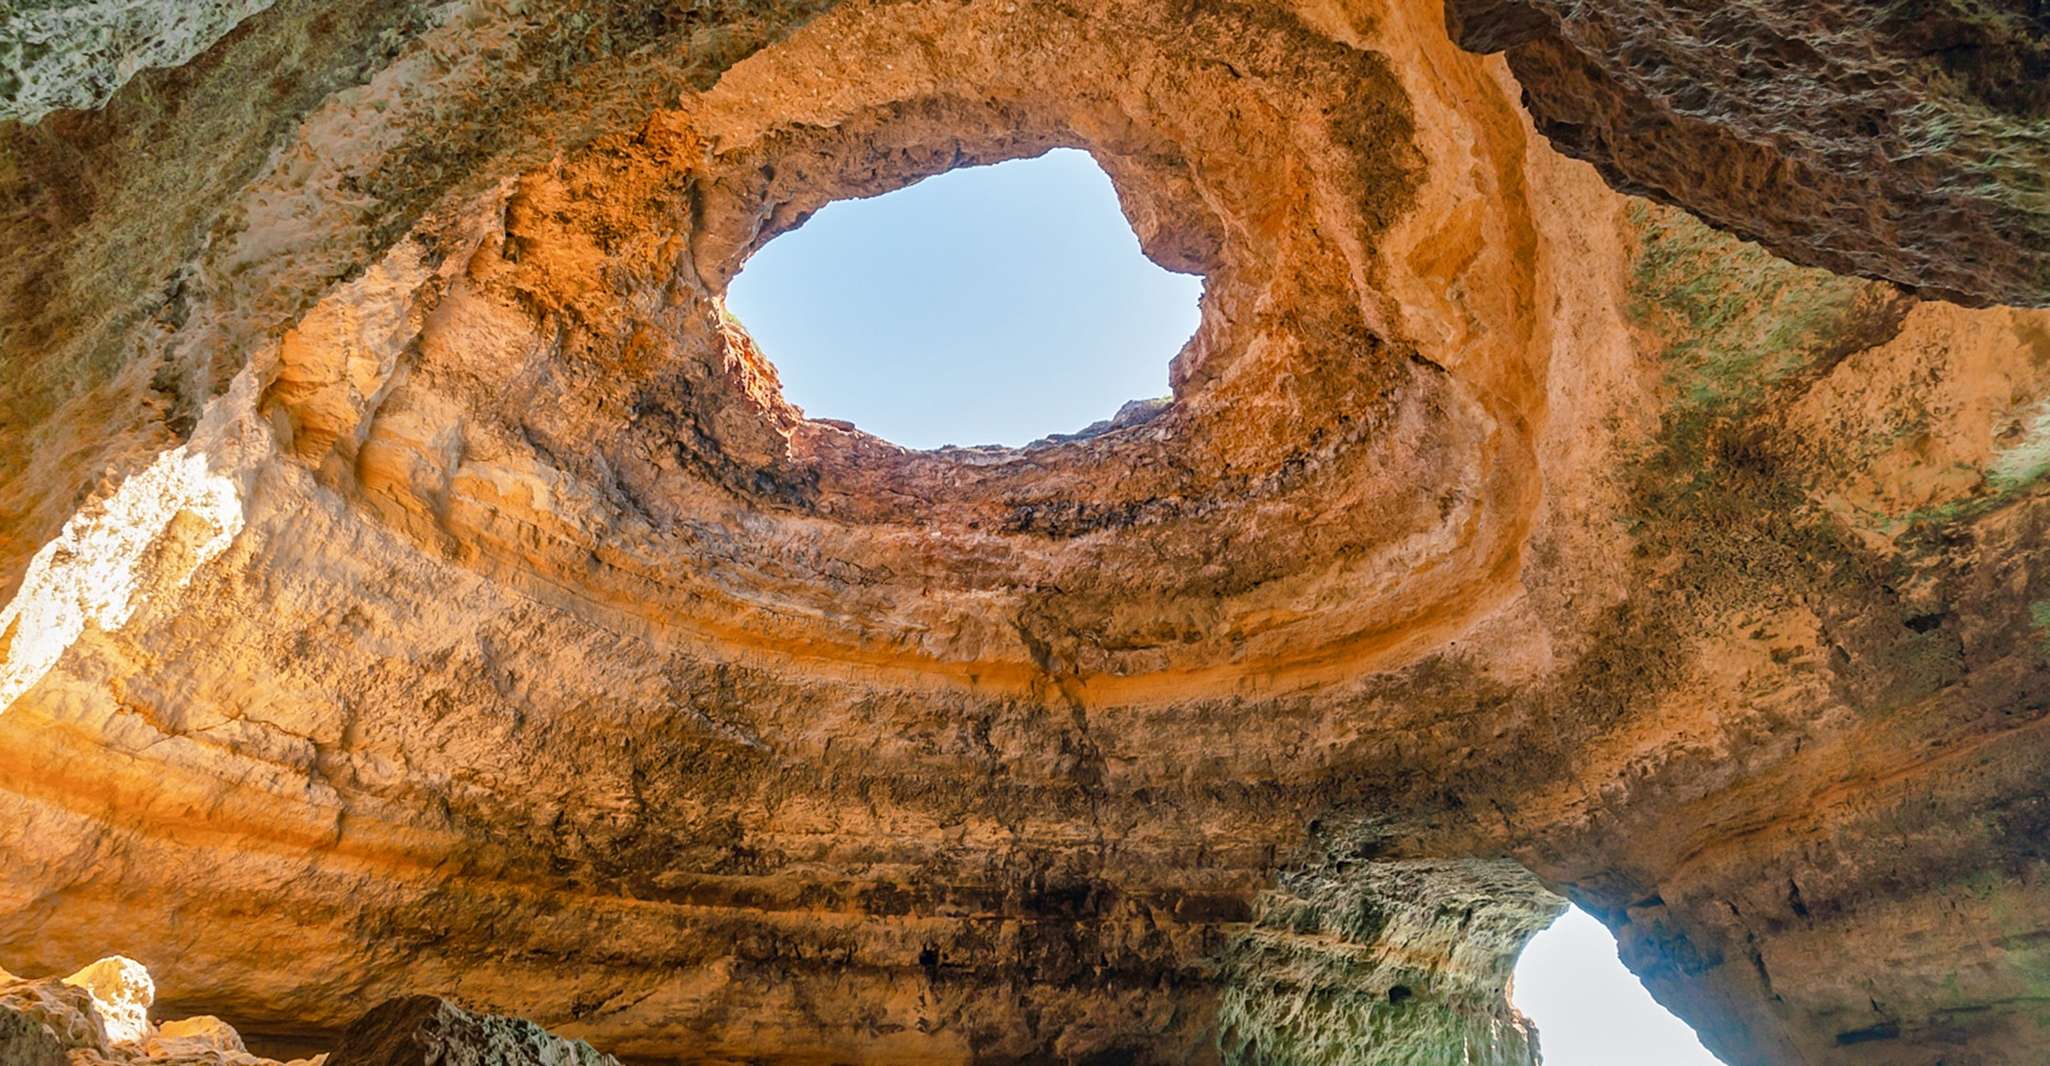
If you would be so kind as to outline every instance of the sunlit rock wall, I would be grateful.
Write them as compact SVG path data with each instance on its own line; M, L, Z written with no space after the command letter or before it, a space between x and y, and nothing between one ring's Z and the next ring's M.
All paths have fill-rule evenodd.
M1897 287L1790 265L1673 210L1626 198L1538 135L1510 64L1460 49L1435 4L1180 5L1149 0L660 5L481 2L427 6L279 1L182 67L138 73L101 108L0 125L0 236L31 253L0 265L0 959L61 973L114 950L148 964L167 1012L216 1014L244 1032L324 1048L370 1004L423 989L532 1019L617 1055L697 1060L1160 1061L1528 1062L1533 1036L1501 990L1520 945L1568 896L1608 922L1646 983L1731 1063L2030 1062L2042 1050L2050 559L2044 552L2050 316L1918 301ZM913 452L794 409L721 292L750 252L828 202L1061 145L1087 148L1106 168L1147 255L1206 278L1202 326L1173 363L1174 402L1109 433L1018 448Z

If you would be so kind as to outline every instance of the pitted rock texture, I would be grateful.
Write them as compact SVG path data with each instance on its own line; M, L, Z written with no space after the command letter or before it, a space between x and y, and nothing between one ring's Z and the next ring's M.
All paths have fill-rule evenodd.
M345 1031L338 1046L325 1060L327 1066L618 1066L617 1060L580 1041L563 1039L523 1019L474 1014L438 997L418 995L394 999L368 1012Z
M1516 863L1504 860L1358 862L1284 875L1277 890L1264 896L1252 921L1227 954L1227 990L1219 1015L1220 1043L1228 1059L1247 1062L1312 1064L1368 1061L1386 1066L1432 1066L1449 1061L1481 1066L1520 1066L1537 1061L1535 1032L1500 994L1526 941L1557 918L1566 905Z
M477 1014L438 997L419 995L398 997L366 1012L343 1031L335 1050L285 1064L250 1054L239 1032L219 1018L208 1016L156 1023L148 1018L153 1001L153 979L136 961L117 956L103 959L64 979L25 980L0 971L0 1062L12 1066L296 1066L618 1066L617 1060L581 1041L564 1039L526 1020Z
M0 970L0 1062L12 1066L269 1066L322 1066L323 1057L283 1064L250 1054L235 1030L215 1017L201 1017L155 1024L148 1016L154 1000L154 982L144 966L131 959L114 955L94 963L65 978L23 979Z
M137 72L146 68L174 67L190 61L250 15L269 6L270 0L11 0L8 12L0 18L0 120L36 121L58 108L94 108L102 105Z
M140 74L102 110L0 128L0 235L39 254L0 263L0 592L0 956L62 971L119 930L174 1009L325 1047L369 1003L430 989L634 1056L703 1061L1533 1062L1536 1041L1503 992L1521 944L1570 896L1616 929L1630 965L1730 1063L1987 1065L2039 1059L2050 950L2049 745L2050 313L1950 306L1788 262L1611 188L1537 134L1508 65L1458 48L1436 2L1183 5L1162 0L909 0L815 5L278 2L185 68ZM914 452L796 410L720 293L751 251L830 201L1063 145L1104 165L1148 256L1207 277L1201 328L1173 363L1173 402L1119 425L1021 448Z
M1891 281L1922 294L1969 304L2050 305L2050 39L2050 10L2038 0L1937 0L1927 3L1691 3L1631 0L1445 0L1448 20L1461 43L1479 52L1505 51L1537 127L1557 149L1595 164L1616 188L1684 207L1793 261Z

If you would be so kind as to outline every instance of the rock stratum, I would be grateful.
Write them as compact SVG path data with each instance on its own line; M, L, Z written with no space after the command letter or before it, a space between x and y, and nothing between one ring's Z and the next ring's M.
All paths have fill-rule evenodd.
M0 516L0 960L57 973L114 950L148 964L165 1013L218 1015L262 1048L404 1047L462 1061L586 1061L519 1027L477 1029L426 1000L357 1023L365 1006L423 990L528 1019L622 1057L705 1062L1533 1063L1539 1040L1503 994L1520 947L1571 898L1616 931L1627 963L1731 1065L2036 1063L2050 1044L2050 312L1927 301L2029 303L2039 235L1982 212L1924 213L1875 162L1865 184L1815 190L1921 226L1859 228L1818 200L1804 229L1715 183L1743 121L1710 105L1664 157L1623 136L1575 140L1549 80L1566 58L1536 3L1494 28L1433 3L937 0L660 4L281 0L151 25L138 2L109 56L32 53L0 149ZM1093 153L1152 259L1206 277L1201 327L1173 363L1173 402L1033 447L912 451L797 411L720 293L751 251L827 203L1064 145ZM1800 265L1610 186L1603 173L1803 259L1891 279L1871 282ZM1641 54L1602 49L1647 31L1573 36L1583 89ZM1676 157L1702 180L1657 188L1628 174ZM1741 89L1715 67L1686 70L1710 101Z
M1921 294L1973 304L2050 305L2050 10L2039 0L1932 0L1913 3L1831 0L1793 5L1747 1L1713 4L1611 0L1446 0L1448 20L1462 43L1480 52L1505 51L1537 127L1559 151L1594 163L1618 189L1681 206L1800 263L1892 281Z

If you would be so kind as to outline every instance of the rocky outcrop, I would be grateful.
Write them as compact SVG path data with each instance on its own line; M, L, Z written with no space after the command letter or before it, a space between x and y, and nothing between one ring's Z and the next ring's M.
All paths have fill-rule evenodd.
M8 1066L63 1066L67 1061L65 1046L56 1033L31 1014L0 1005L0 1062Z
M39 251L0 266L0 956L60 972L117 929L175 1011L328 1048L366 1005L427 988L634 1056L703 1061L1530 1062L1536 1051L1503 986L1520 944L1570 897L1616 929L1630 965L1730 1063L1985 1065L2040 1058L2046 937L2050 555L2050 314L1919 301L1896 287L1800 267L1611 187L1538 135L1508 64L1459 49L1435 4L914 1L820 5L276 3L187 66L139 74L101 110L0 127L0 239ZM1171 402L1029 448L911 451L795 409L721 292L749 254L826 203L1056 146L1086 147L1108 170L1147 255L1206 278L1202 326L1173 364Z
M1559 151L1595 164L1617 189L1678 205L1797 262L1890 281L1922 294L1972 304L2050 305L2050 41L2050 11L2032 0L1906 4L1643 3L1638 0L1446 0L1447 20L1460 43L1479 52L1506 52L1536 126Z
M1243 1063L1420 1066L1451 1062L1481 1066L1524 1066L1540 1062L1533 1027L1507 1003L1503 990L1526 941L1557 918L1566 905L1514 861L1350 861L1339 860L1283 875L1277 889L1260 898L1252 921L1225 952L1226 993L1219 1011L1220 1046L1226 1061Z
M616 1059L593 1050L586 1042L560 1038L526 1020L474 1014L438 997L419 995L394 999L366 1013L344 1032L339 1045L326 1059L327 1066L618 1066Z
M148 1015L154 1000L154 982L145 967L131 959L115 956L102 959L67 977L30 980L0 972L0 1062L12 1066L264 1066L321 1066L321 1058L284 1064L249 1054L236 1030L212 1016L153 1024Z
M10 1066L279 1066L618 1066L617 1060L580 1041L563 1039L526 1020L475 1014L439 997L418 995L395 998L363 1014L344 1030L334 1051L286 1064L250 1054L237 1030L211 1015L155 1024L148 1017L154 998L152 977L138 962L118 956L103 959L64 979L24 980L0 971L0 1062Z

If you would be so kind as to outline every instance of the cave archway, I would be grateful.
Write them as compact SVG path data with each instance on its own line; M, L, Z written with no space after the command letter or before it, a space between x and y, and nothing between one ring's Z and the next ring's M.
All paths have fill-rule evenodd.
M1546 1061L1554 1066L1637 1066L1646 1062L1665 1066L1722 1066L1722 1062L1702 1047L1697 1033L1654 1000L1642 982L1622 964L1614 935L1594 917L1578 907L1569 907L1527 943L1518 959L1511 990L1512 1003L1539 1028Z
M1500 991L1513 941L1551 905L1501 855L1602 912L1639 972L1736 1060L1918 1066L1964 1043L1988 1061L2032 1061L2044 966L2042 614L2050 583L2041 487L1979 477L2050 385L2043 319L1913 304L1894 290L1798 270L1611 188L1535 136L1507 69L1456 49L1432 0L1377 5L1004 0L659 5L514 4L280 3L189 70L139 78L114 115L5 129L8 260L0 452L30 474L0 479L0 583L24 590L4 613L0 771L1 865L0 962L34 973L118 928L175 1002L286 1034L332 1033L367 1003L425 984L567 1029L623 1056L761 1061L1202 1061L1375 1046L1527 1053ZM1035 447L916 451L797 412L718 298L751 253L828 203L1057 148L1087 149L1108 172L1150 258L1209 279L1201 325L1170 371L1174 402L1144 422ZM1343 810L1378 828L1307 869L1292 861ZM196 474L146 492L164 461ZM320 75L274 77L282 53Z

